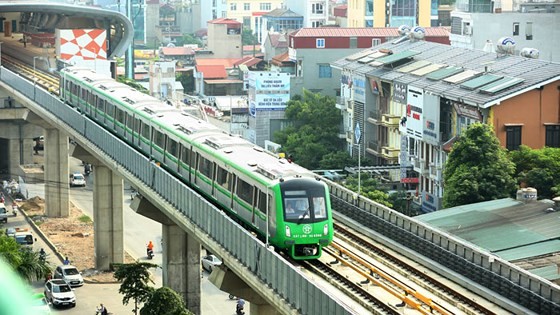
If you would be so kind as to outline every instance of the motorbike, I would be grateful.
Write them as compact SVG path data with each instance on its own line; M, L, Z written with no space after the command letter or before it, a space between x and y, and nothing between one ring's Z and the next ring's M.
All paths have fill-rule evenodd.
M148 259L152 259L154 256L154 254L153 249L149 249L148 247L147 252L147 257Z
M13 204L12 208L12 212L14 217L17 216L18 210L18 206L16 205L14 206Z
M236 315L243 315L245 314L244 310L244 306L245 302L243 299L239 299L237 303L236 304Z
M84 175L89 176L92 171L92 169L91 164L87 163L84 166Z

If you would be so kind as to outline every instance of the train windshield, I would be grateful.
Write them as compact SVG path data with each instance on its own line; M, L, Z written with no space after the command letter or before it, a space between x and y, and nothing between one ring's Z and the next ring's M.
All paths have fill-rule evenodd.
M308 223L322 221L327 219L327 211L325 197L325 190L319 187L314 189L296 190L283 190L284 213L285 221L299 223Z

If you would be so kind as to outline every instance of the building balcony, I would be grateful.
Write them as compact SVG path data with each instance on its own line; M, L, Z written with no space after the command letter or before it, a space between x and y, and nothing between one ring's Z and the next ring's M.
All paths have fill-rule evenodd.
M401 117L390 114L382 114L381 117L381 124L388 127L398 127L400 122L400 118Z
M366 149L369 153L379 156L383 155L382 154L382 148L383 146L381 142L379 141L370 141L367 143L367 147Z
M400 151L399 149L385 146L382 148L381 154L385 159L392 160L398 159L398 158Z
M341 109L339 110L345 111L349 109L352 109L352 101L347 97L337 97L336 100L336 105L335 103L336 108Z
M381 114L379 110L372 110L374 111L369 111L368 114L367 121L373 124L380 124L381 118Z
M442 166L438 164L439 165L433 164L435 163L430 163L429 168L429 172L430 178L440 181L443 175L442 171Z
M346 131L346 133L345 137L347 142L349 143L353 143L353 141L354 133L351 131Z

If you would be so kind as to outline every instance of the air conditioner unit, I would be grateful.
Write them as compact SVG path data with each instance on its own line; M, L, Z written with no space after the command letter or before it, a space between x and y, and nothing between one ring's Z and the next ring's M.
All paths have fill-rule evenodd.
M471 35L472 33L472 29L470 25L465 25L464 28L464 35Z

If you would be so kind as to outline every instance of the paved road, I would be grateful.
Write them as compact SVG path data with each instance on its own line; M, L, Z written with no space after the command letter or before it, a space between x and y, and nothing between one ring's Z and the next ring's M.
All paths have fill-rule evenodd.
M156 246L155 251L156 255L151 262L161 265L161 224L137 214L129 207L131 200L129 196L130 191L126 189L123 204L124 208L125 240L125 247L128 253L141 260L145 260L145 246L150 239ZM133 304L122 306L122 296L118 292L119 284L88 284L75 289L77 304L76 308L53 310L55 314L61 313L70 314L95 314L95 308L100 302L104 303L112 314L132 314ZM219 290L207 280L208 274L203 270L201 279L202 307L202 314L235 314L235 301L228 298L228 294ZM83 188L75 187L70 190L71 201L79 208L93 218L93 198L92 185L93 176L89 176L87 186ZM27 184L28 197L44 196L44 184ZM27 224L21 215L10 221L6 227L15 226L22 226ZM155 273L155 287L160 287L162 283L161 268ZM43 292L43 281L32 284L35 292ZM73 161L69 170L74 171L81 170L78 161ZM48 248L40 238L35 248ZM52 253L49 257L54 265L61 264ZM247 302L246 307L247 314L249 314L249 306Z

